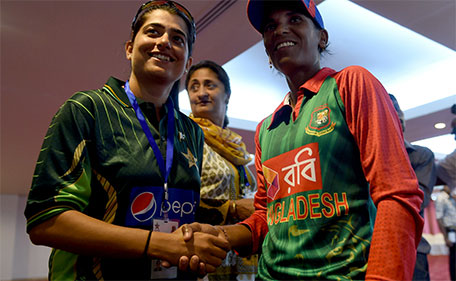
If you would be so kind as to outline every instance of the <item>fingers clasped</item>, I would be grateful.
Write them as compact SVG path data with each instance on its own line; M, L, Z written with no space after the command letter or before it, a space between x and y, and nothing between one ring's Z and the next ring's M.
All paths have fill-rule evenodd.
M182 231L183 238L187 246L188 252L190 255L181 256L178 265L179 269L185 271L190 271L196 273L200 276L203 276L210 272L214 272L217 267L221 264L227 253L231 248L230 244L224 232L220 228L207 224L194 223L190 224L186 224L176 231Z
M166 267L177 264L180 270L196 272L199 276L203 276L210 272L214 272L216 268L221 264L227 253L231 249L230 244L225 235L220 229L211 225L196 223L183 225L172 234L177 235L182 241L177 245L176 254L181 257L176 260L176 256L168 261L166 260L162 261L162 265Z

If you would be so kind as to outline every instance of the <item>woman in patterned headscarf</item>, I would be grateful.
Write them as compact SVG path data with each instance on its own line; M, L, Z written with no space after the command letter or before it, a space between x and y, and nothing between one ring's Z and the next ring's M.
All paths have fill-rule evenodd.
M205 222L216 225L235 223L250 216L254 212L252 193L256 188L256 182L251 172L246 165L252 160L240 135L227 128L228 120L226 113L231 91L228 75L221 66L211 61L203 61L191 67L186 79L186 88L188 92L192 111L191 117L203 130L205 137L203 160L201 195L201 203L200 208L202 216L196 220L200 222ZM221 267L218 268L216 273L208 275L210 280L221 280L236 279L237 274L249 274L253 277L256 269L257 260L256 256L242 259L233 252L229 252Z

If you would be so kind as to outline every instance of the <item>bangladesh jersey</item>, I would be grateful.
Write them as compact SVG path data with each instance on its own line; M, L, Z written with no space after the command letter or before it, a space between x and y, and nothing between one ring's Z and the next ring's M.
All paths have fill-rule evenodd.
M153 218L163 218L162 210L164 177L161 173L153 151L123 88L124 82L111 77L102 89L77 93L67 100L54 117L45 138L37 164L25 212L27 220L27 230L48 219L67 210L76 210L95 218L116 225L151 229ZM168 181L169 200L164 203L170 219L183 223L194 222L195 211L199 204L200 178L204 140L202 132L198 125L178 111L174 111L175 123L173 161ZM147 259L112 259L83 256L59 250L53 249L50 259L49 280L118 279L149 279L151 272L151 262ZM165 111L164 117L154 126L148 123L152 134L164 158L166 158L167 115ZM141 110L149 122L155 115L155 105L137 99ZM168 111L165 105L162 110Z
M384 214L375 222L376 209L374 203L379 204L379 200L389 196L400 196L403 191L410 192L412 200L399 200L390 211L406 216L410 209L415 211L409 224L413 230L423 226L418 213L421 194L407 158L397 117L386 93L376 79L362 68L354 67L337 72L327 68L323 69L301 87L294 108L288 105L288 95L278 109L258 125L256 137L256 166L258 174L258 190L255 200L256 213L244 222L251 230L255 250L261 246L261 255L258 268L259 278L267 280L314 279L329 280L357 280L365 278L370 256L374 222L388 228ZM388 165L405 172L401 174L389 173ZM381 159L390 153L390 163ZM371 116L363 114L368 111L367 105L371 106ZM376 120L361 120L356 118L379 118ZM387 176L390 183L385 186L384 182ZM373 126L364 127L369 121ZM413 238L420 240L417 234ZM377 135L384 132L385 136ZM400 250L396 247L392 251Z

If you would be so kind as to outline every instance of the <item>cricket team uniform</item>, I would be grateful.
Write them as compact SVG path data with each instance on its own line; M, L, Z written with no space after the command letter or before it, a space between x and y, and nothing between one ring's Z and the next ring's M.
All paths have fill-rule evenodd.
M257 277L264 280L293 279L351 280L391 275L395 280L405 279L398 274L403 265L415 265L416 247L420 239L423 221L419 214L422 194L404 148L402 133L397 115L386 92L378 80L362 67L353 66L338 72L325 67L300 87L294 110L289 104L289 95L273 113L258 125L255 139L256 145L256 167L258 175L258 189L255 199L256 212L244 222L252 231L253 253L262 248ZM401 238L408 242L398 248L394 242ZM377 265L386 259L390 262L386 267ZM413 272L413 267L405 270Z
M68 210L76 210L95 218L112 224L160 231L160 226L153 223L156 218L163 218L162 203L164 199L164 179L151 146L137 118L123 87L125 83L111 77L102 89L77 93L67 100L54 117L45 138L37 164L25 212L27 220L27 231L50 218ZM200 127L183 114L173 109L175 129L173 159L168 181L169 199L164 202L164 210L168 212L169 220L178 225L194 221L195 211L199 204L200 180L204 139ZM53 248L49 264L49 280L150 279L152 270L150 259L112 259L78 255ZM162 106L165 113L156 128L147 123L162 156L166 159L168 106ZM137 99L139 106L148 121L156 115L154 105ZM168 99L167 104L172 103L172 99Z

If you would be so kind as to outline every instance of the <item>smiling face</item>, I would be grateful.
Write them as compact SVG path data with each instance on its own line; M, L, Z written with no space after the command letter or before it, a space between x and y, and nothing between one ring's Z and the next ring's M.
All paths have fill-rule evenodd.
M300 71L309 71L314 73L320 69L320 60L319 47L325 47L327 40L327 33L325 29L320 30L316 27L312 20L303 14L295 11L287 10L274 10L267 18L263 34L263 38L266 51L274 66L288 77Z
M145 21L132 41L127 42L126 47L126 57L131 61L132 73L140 82L143 79L152 79L171 84L179 79L190 65L192 60L188 58L188 31L184 20L177 15L174 15L163 9L156 9L144 15Z
M190 77L187 90L189 95L191 109L194 116L208 119L218 126L222 127L229 98L225 91L224 85L213 71L207 68L200 68L193 72Z

